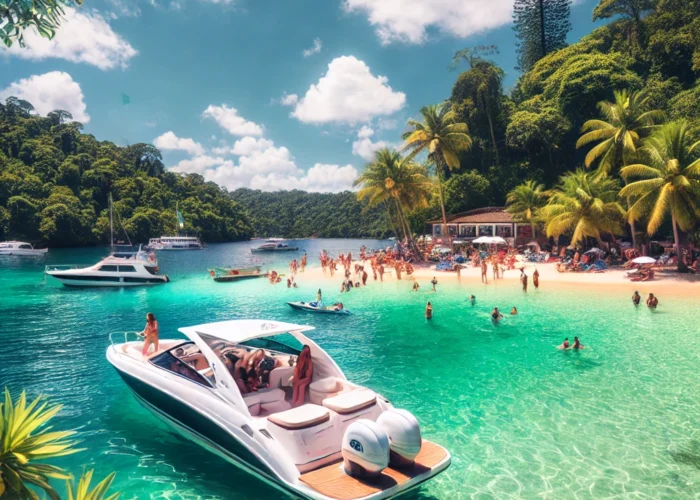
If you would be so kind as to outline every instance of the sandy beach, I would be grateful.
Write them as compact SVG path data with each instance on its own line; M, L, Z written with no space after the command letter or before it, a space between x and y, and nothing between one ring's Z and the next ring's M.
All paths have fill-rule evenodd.
M669 296L685 296L700 295L700 275L676 273L672 270L656 271L655 280L643 282L632 282L626 276L627 270L619 269L609 269L602 273L570 272L562 273L558 271L555 263L538 263L536 266L540 274L540 290L563 288L579 288L584 287L589 290L612 291L631 294L638 289L642 294L647 293ZM435 271L435 265L428 267L417 267L411 277L402 273L402 280L409 281L418 280L422 287L429 286L429 282L435 275L439 282L445 282L485 286L506 286L510 287L519 286L520 271L517 269L505 271L503 279L493 280L491 265L488 271L488 284L481 284L480 268L462 268L460 277L454 272ZM328 271L324 272L319 265L308 266L303 274L297 274L298 278L328 281L339 284L342 280L343 274L342 267L331 277ZM535 264L527 263L524 270L529 277L528 289L534 290L531 277L535 269ZM387 268L384 275L384 281L396 281L394 269ZM364 263L369 275L368 286L372 286L373 281L369 261ZM277 272L288 273L288 269L279 269ZM353 280L357 279L353 273Z

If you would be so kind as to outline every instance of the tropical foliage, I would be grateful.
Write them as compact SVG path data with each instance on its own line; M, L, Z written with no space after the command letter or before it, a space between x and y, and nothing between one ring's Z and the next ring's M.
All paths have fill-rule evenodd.
M562 178L560 184L553 189L547 205L542 208L540 212L545 221L546 233L548 237L558 237L563 234L569 235L573 246L582 243L587 238L594 238L600 243L602 233L621 234L625 213L618 201L619 185L617 181L606 176L596 176L581 170L565 174Z
M544 186L534 181L529 180L513 189L508 195L506 209L513 217L517 222L526 222L530 224L532 228L532 235L536 236L536 226L540 211L547 201L547 196L544 190Z
M109 243L108 196L113 193L115 216L134 242L147 242L149 238L175 232L177 225L175 210L177 204L186 221L185 232L197 234L209 242L240 240L250 238L252 231L244 210L228 196L226 190L196 174L181 175L165 170L160 152L153 145L141 144L121 147L107 141L98 141L91 135L81 133L82 125L71 120L70 114L64 111L50 112L47 117L36 116L30 103L11 97L4 104L0 103L0 240L17 239L44 243L50 246L71 246Z
M518 40L517 48L518 62L518 69L525 71L531 69L536 62L548 54L566 46L566 37L571 28L569 17L571 0L515 0L513 12L514 29Z
M694 229L700 212L700 141L692 144L687 122L681 121L664 125L646 141L640 151L641 157L647 160L643 163L637 163L624 167L621 172L622 176L630 182L621 192L621 196L630 196L637 201L629 208L628 217L636 219L648 217L647 230L649 235L655 234L670 214L677 254L680 255L680 240L678 230L687 231ZM684 266L679 258L679 268Z
M97 484L94 488L90 489L90 485L94 470L88 470L79 479L77 486L74 486L72 482L68 481L66 485L67 495L67 500L117 500L119 497L119 493L108 495L108 491L114 479L116 473L111 473L104 479Z
M82 0L33 0L29 2L25 0L3 0L0 4L0 39L8 48L16 41L23 46L24 42L24 31L28 29L34 29L43 37L50 39L55 35L55 30L59 27L62 17L65 13L65 7L73 7L82 4Z
M61 468L44 463L45 460L75 453L82 450L77 449L73 431L51 431L47 424L61 409L62 405L50 405L40 397L27 404L25 391L13 402L10 392L5 388L4 401L0 406L1 413L0 424L0 497L38 500L38 496L29 485L40 488L53 500L61 498L49 483L50 479L67 479L71 478Z

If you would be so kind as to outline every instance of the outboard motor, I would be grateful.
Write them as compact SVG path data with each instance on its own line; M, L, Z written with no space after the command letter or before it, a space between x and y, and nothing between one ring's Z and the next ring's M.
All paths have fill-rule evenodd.
M377 420L377 424L387 435L389 439L390 449L390 463L392 467L400 468L414 465L416 457L420 451L422 442L419 424L417 420L411 413L406 410L400 409L391 409L381 414Z
M341 451L343 456L345 473L355 478L369 478L378 476L389 464L389 440L387 435L376 422L366 419L359 419L348 427L344 435Z

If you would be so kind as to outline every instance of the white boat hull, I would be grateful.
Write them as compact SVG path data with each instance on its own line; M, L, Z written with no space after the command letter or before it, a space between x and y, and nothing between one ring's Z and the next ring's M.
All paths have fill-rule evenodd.
M145 283L141 282L137 283L119 282L96 281L84 280L73 280L68 278L64 278L54 275L53 277L59 280L64 286L73 287L97 287L112 288L133 287L154 286L167 283L166 279L157 282Z
M25 256L40 257L46 255L48 249L36 250L20 250L14 249L16 250L0 250L0 256Z

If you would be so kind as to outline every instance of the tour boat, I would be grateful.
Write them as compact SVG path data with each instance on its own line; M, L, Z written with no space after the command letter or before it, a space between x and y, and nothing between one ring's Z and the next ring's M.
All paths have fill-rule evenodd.
M7 241L5 242L0 242L0 256L43 256L48 252L48 248L36 249L29 243L16 241Z
M334 360L318 345L305 335L313 327L266 320L234 320L179 328L186 339L160 340L159 351L146 357L142 356L143 340L130 340L126 333L123 342L115 343L112 334L106 356L138 401L185 436L291 496L319 500L344 499L383 499L405 493L442 472L450 465L451 457L445 448L421 437L420 427L415 417L406 410L398 410L384 397L367 388L349 381ZM268 372L268 386L255 392L242 393L228 367L257 348L265 348L265 356L273 358L276 367ZM294 359L305 345L310 347L313 370L305 404L292 409L290 401Z
M267 277L267 273L263 273L261 266L250 266L252 267L240 268L211 268L207 270L215 282L229 282L257 278Z
M328 306L323 306L319 307L318 302L314 301L309 303L307 303L300 301L291 301L286 303L294 309L304 311L325 314L335 314L346 315L350 314L350 311L346 309L338 307L334 305Z
M251 252L255 253L270 252L298 251L298 247L294 247L290 246L286 243L284 239L280 238L270 238L264 243L257 247L252 248Z
M162 236L159 238L151 238L147 246L150 250L157 250L161 251L166 250L202 250L204 247L198 237L178 236Z
M118 287L151 286L169 282L168 276L159 274L158 263L154 255L140 250L135 253L123 253L110 255L93 266L82 268L70 265L46 266L45 273L59 280L64 286L87 287Z

